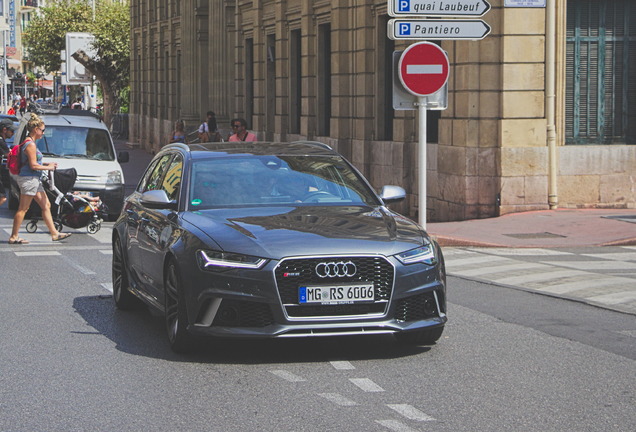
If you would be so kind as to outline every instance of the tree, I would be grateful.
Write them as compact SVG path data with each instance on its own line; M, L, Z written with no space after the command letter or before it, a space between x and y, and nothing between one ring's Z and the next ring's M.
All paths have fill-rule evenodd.
M93 19L93 11L90 2L75 0L52 0L47 6L40 9L41 13L31 20L25 32L23 41L31 60L34 64L43 67L47 73L59 71L61 67L60 51L65 49L65 35L69 32L86 32L95 36L93 47L97 54L95 58L90 58L82 51L72 56L95 76L101 86L104 99L104 122L110 126L114 114L118 112L122 104L122 95L128 94L125 90L129 85L130 55L129 43L130 31L129 0L95 0L95 19Z

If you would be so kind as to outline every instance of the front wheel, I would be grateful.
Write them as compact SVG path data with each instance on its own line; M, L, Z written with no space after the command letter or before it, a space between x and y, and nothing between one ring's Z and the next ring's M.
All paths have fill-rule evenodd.
M116 238L113 244L112 275L113 295L115 303L118 309L125 310L133 309L135 307L139 304L139 300L130 292L129 287L128 275L125 266L123 247L119 238Z
M30 233L33 233L37 231L37 221L33 220L29 222L28 222L25 227L26 231Z
M431 345L436 343L440 338L443 332L444 326L431 329L421 330L408 332L398 333L394 334L397 341L403 344L410 345Z
M193 349L194 342L193 337L187 330L188 318L184 292L179 273L174 261L171 261L166 269L165 278L165 321L168 338L171 348L174 352L181 353L188 352Z

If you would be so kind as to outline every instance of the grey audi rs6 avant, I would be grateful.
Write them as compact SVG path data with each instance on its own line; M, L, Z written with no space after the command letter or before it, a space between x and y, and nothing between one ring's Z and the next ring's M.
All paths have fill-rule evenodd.
M171 349L181 353L206 340L195 336L265 338L392 334L400 341L412 344L433 344L440 338L446 321L446 278L442 250L418 224L390 210L387 205L405 198L404 188L384 185L379 197L356 169L329 146L314 142L273 143L172 144L165 147L152 160L134 192L127 198L113 231L112 275L115 304L120 309L128 309L142 302L164 314Z

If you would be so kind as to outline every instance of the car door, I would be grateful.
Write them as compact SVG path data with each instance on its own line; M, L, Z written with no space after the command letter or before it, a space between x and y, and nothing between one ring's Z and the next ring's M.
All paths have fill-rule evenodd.
M147 247L147 242L145 232L147 221L147 217L146 210L141 203L141 196L143 192L156 189L160 183L165 170L165 166L173 156L171 155L165 155L150 164L140 182L136 190L127 200L125 204L126 224L126 233L127 238L126 245L127 264L135 280L140 286L140 288L149 294L153 291L151 282L147 277L143 262L145 254L142 250Z
M139 231L139 251L145 279L149 283L155 297L159 302L163 303L163 275L165 256L172 241L177 228L177 212L172 209L156 209L144 207L143 214L142 227ZM149 184L148 190L164 190L169 200L174 201L178 206L178 200L181 183L181 179L183 168L183 160L180 154L175 154L173 158L169 160L164 164L160 160L160 167L163 172L156 183Z

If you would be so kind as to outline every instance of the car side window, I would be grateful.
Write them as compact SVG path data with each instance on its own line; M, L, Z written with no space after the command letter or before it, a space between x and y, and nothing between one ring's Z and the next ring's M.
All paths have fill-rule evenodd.
M169 162L173 155L172 154L168 154L159 159L159 160L150 174L145 183L142 187L141 192L161 189L162 185L161 181L165 172L165 170Z
M177 154L174 158L167 169L166 174L163 180L162 188L166 193L170 200L177 200L181 181L182 173L183 162L181 156Z

